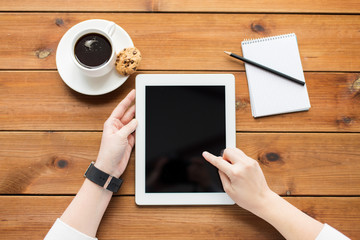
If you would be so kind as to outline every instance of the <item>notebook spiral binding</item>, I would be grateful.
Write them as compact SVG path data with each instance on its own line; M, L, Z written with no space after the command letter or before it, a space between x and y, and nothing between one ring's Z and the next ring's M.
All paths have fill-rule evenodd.
M287 34L279 35L276 36L268 37L253 39L243 39L245 40L240 43L243 45L257 43L269 41L278 39L287 38L293 36L295 36L295 33L291 33Z

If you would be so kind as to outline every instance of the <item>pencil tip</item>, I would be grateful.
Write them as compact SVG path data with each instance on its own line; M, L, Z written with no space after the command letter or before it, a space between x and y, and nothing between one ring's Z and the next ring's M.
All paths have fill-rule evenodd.
M224 53L229 54L227 55L231 55L231 52L224 51Z

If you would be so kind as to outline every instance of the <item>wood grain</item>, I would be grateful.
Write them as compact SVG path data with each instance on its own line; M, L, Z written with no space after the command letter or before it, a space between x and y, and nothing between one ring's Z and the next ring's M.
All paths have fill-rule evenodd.
M95 18L111 20L122 26L131 36L135 44L142 52L143 59L140 69L145 70L223 70L232 71L243 70L243 64L222 53L226 50L241 54L240 42L246 38L256 38L294 32L297 36L303 68L306 71L360 71L360 49L357 45L360 41L360 15L317 15L275 14L271 15L259 14L181 14L116 13L1 13L0 18L0 35L3 36L0 51L0 69L56 69L55 59L56 49L61 38L70 27L82 21Z
M197 1L185 0L181 1L173 0L144 0L130 1L120 0L116 1L108 0L99 1L95 0L79 0L66 2L59 0L46 1L46 0L29 1L11 0L13 1L0 0L0 11L54 11L55 8L58 11L108 11L112 12L116 11L125 12L202 12L266 12L271 13L275 12L312 13L360 13L360 5L359 1L353 0L347 0L345 4L335 0L317 1L305 0L301 1L289 0L291 1L281 0L274 1L266 0L257 1L247 0L234 0L230 1L218 0L207 0Z
M60 195L75 194L84 180L82 176L90 161L96 160L103 123L117 104L134 86L134 75L119 89L107 95L92 97L79 94L71 90L64 84L56 71L55 57L58 43L67 30L81 21L97 18L114 21L126 30L142 53L143 59L140 69L142 73L234 73L236 78L236 114L237 146L259 162L272 189L281 195L290 195L286 199L311 216L338 229L353 239L359 238L360 194L360 75L360 0L339 1L335 0L312 1L278 0L234 0L230 1L216 0L191 1L187 0L138 0L134 1L116 0L78 0L70 1L56 0L10 1L0 0L0 129L0 239L42 239L57 217L61 215L73 197ZM123 177L125 181L119 193L113 198L99 230L98 239L282 239L279 233L269 224L236 206L138 207L134 201L134 154ZM256 119L252 118L243 64L223 54L224 49L241 54L240 42L245 38L256 38L289 33L296 33L312 107L310 111Z
M360 147L360 134L350 134L290 133L237 133L237 146L251 157L259 161L271 189L282 195L360 195ZM0 137L0 194L76 194L83 181L83 174L90 162L96 160L98 150L100 145L101 132L1 132ZM124 182L119 194L134 194L134 184L135 174L133 153L128 168L123 176Z
M135 76L131 76L120 88L109 94L101 96L87 96L74 92L63 83L59 75L53 71L11 72L0 72L0 91L1 95L0 102L0 129L5 130L101 130L104 122L113 109L134 86ZM303 131L352 132L360 132L360 75L356 73L306 73L305 75L312 108L308 112L294 113L256 119L252 118L245 72L232 72L236 79L236 122L238 131ZM147 72L140 73L169 73L169 72ZM192 72L196 73L220 73L218 72ZM185 73L177 71L172 73Z
M284 239L273 227L257 217L235 205L231 206L193 206L139 207L135 205L134 197L113 197L108 209L100 226L97 237L103 239L211 239ZM53 223L62 213L73 198L62 196L57 197L41 196L34 197L10 196L1 196L0 214L0 235L6 239L42 239L50 228ZM360 219L360 198L332 197L293 197L286 199L302 210L320 221L325 222L338 229L352 239L356 239L360 235L360 230L356 226Z

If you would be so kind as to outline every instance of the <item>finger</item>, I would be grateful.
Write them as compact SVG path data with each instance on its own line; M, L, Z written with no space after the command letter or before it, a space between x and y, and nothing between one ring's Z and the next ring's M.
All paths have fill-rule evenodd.
M127 110L121 119L121 122L125 125L127 124L134 118L135 114L135 105L133 105L128 109Z
M238 163L236 162L241 162L245 163L244 157L245 159L246 157L246 155L240 150L236 148L228 148L226 149L225 149L223 154L223 158L233 164Z
M243 161L245 163L250 164L254 162L252 161L256 161L255 160L247 156L241 149L237 148L235 148L235 151L238 152L239 156L241 156L240 159L241 157L241 161Z
M223 188L225 191L226 192L230 191L231 189L231 182L229 178L225 173L220 170L219 171L218 170L219 174L223 187Z
M130 107L133 102L135 98L135 89L133 89L117 106L113 111L110 117L112 117L120 119L122 118L126 110Z
M134 132L130 135L132 135L134 139L134 146L136 142L136 132Z
M134 146L135 142L134 134L133 133L129 135L128 138L128 143L132 148Z
M134 132L137 126L138 122L136 119L131 120L127 125L126 125L121 128L117 133L118 134L123 138L126 139L130 134Z
M132 136L133 134L134 140L135 142L136 140L136 131L131 134Z
M207 161L229 176L230 176L231 166L231 164L227 162L227 161L220 157L216 157L216 156L210 153L205 151L202 155Z

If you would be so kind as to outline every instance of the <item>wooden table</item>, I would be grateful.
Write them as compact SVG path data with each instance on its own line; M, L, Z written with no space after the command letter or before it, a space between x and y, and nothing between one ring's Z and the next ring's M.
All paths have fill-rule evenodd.
M56 218L60 216L83 182L83 174L90 161L95 160L100 142L103 123L117 103L134 87L134 76L130 77L122 87L107 95L94 97L78 94L64 84L56 70L55 57L57 45L63 34L72 26L83 20L96 18L114 21L125 29L142 52L143 60L139 72L146 73L233 73L236 78L236 100L237 146L260 163L271 188L303 211L321 221L328 223L355 240L360 234L360 0L334 1L242 0L222 1L218 0L196 1L157 0L117 1L112 0L94 1L88 0L66 1L56 0L18 1L0 0L0 233L1 239L42 239ZM281 239L280 234L269 224L237 206L205 206L137 207L134 201L134 155L124 175L125 183L118 195L114 196L97 234L100 239ZM245 38L255 38L281 34L296 32L312 108L305 112L255 119L251 115L247 83L243 64L223 54L224 50L241 53L240 43Z

